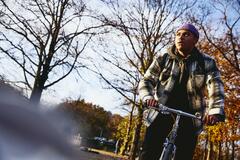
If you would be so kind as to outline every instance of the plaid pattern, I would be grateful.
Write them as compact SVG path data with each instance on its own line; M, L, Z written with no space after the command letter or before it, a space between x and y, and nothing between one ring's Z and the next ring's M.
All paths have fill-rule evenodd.
M199 112L202 116L207 109L208 114L220 114L224 115L224 89L223 84L221 80L220 73L218 69L214 60L210 57L206 55L201 53L196 49L193 51L197 58L191 60L188 66L189 72L189 77L187 83L187 92L189 99L189 104L195 112ZM140 98L144 101L148 99L153 97L159 101L159 103L165 104L168 98L168 94L172 91L177 78L181 71L181 66L180 62L176 57L172 56L171 49L168 54L169 54L168 58L164 59L163 55L156 58L150 66L142 79L139 84L139 90ZM144 113L145 121L147 125L150 125L156 117L158 113L156 110L146 109ZM204 93L206 89L208 96L208 106L206 106L206 101L204 98ZM202 60L204 66L200 65Z

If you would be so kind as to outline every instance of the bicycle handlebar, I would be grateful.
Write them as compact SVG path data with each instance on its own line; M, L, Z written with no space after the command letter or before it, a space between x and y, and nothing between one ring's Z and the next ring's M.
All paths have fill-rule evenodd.
M178 115L192 118L197 119L201 121L201 117L197 115L195 115L179 110L170 108L162 104L159 104L158 107L151 107L149 106L147 107L158 111L159 112L168 112L173 113Z

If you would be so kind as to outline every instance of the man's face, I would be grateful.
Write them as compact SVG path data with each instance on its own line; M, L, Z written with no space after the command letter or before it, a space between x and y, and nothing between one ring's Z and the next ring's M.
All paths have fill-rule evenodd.
M181 30L177 31L177 32L175 36L175 43L177 50L185 55L189 54L194 47L197 42L198 39L190 32L187 30Z

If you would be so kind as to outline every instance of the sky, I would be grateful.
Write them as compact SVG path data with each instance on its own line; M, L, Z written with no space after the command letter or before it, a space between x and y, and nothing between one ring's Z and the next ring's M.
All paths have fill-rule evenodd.
M82 76L84 80L83 80L78 77L78 79L76 78L78 75L71 74L63 80L43 92L42 100L51 103L59 103L67 99L71 99L74 100L79 98L83 99L87 102L89 102L102 107L107 111L111 111L113 113L117 113L123 115L128 114L120 108L121 101L119 100L120 96L119 94L112 90L103 89L101 84L96 76L88 72L83 72ZM6 61L0 57L0 74L6 74L9 79L18 79L19 73L23 73L21 70L17 70L13 71L12 68L16 68L15 64ZM99 10L104 10L101 6L100 8L99 0L89 0L88 3L91 4L91 7L101 9Z
M77 98L83 99L87 102L97 105L104 108L107 111L109 111L114 114L119 114L123 116L127 115L127 112L122 109L121 108L121 101L119 100L120 96L113 90L103 89L103 88L98 78L94 75L90 73L86 74L83 74L83 80L78 77L78 81L76 78L76 75L72 74L67 77L63 80L53 86L46 91L43 92L42 100L48 102L46 103L50 103L55 104L60 103L67 99L74 100L79 99Z
M97 76L88 71L82 71L82 78L75 74L71 74L61 81L52 86L46 90L44 90L42 95L41 100L43 104L47 104L56 105L67 100L72 100L83 99L87 102L104 108L104 110L109 111L114 114L119 114L123 116L129 114L125 110L121 109L121 102L119 99L120 95L113 90L104 89ZM17 68L15 64L11 63L7 60L1 58L0 65L3 67L0 67L0 74L5 75L8 79L13 80L18 80L21 75L22 71ZM2 65L7 64L9 65Z
M103 107L107 111L109 111L115 114L126 115L127 113L120 108L121 101L119 101L120 96L112 90L107 90L102 88L102 86L99 81L98 77L88 72L85 72L81 74L82 79L77 75L73 73L58 83L43 91L41 100L45 103L56 104L60 103L67 99L75 100L80 98L86 100L84 101ZM2 58L4 56L0 54L0 60L1 58L0 64L3 67L0 67L0 74L5 76L9 80L17 81L23 78L22 71L17 65L13 63L8 60ZM86 3L91 4L92 9L93 7L99 8L99 2L95 0L91 0Z

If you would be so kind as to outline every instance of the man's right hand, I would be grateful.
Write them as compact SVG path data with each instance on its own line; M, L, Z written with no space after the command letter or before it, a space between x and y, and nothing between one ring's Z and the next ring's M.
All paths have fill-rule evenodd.
M145 102L145 103L147 106L147 107L151 106L149 107L157 107L158 103L158 101L156 101L156 100L152 98L153 99L147 99Z

